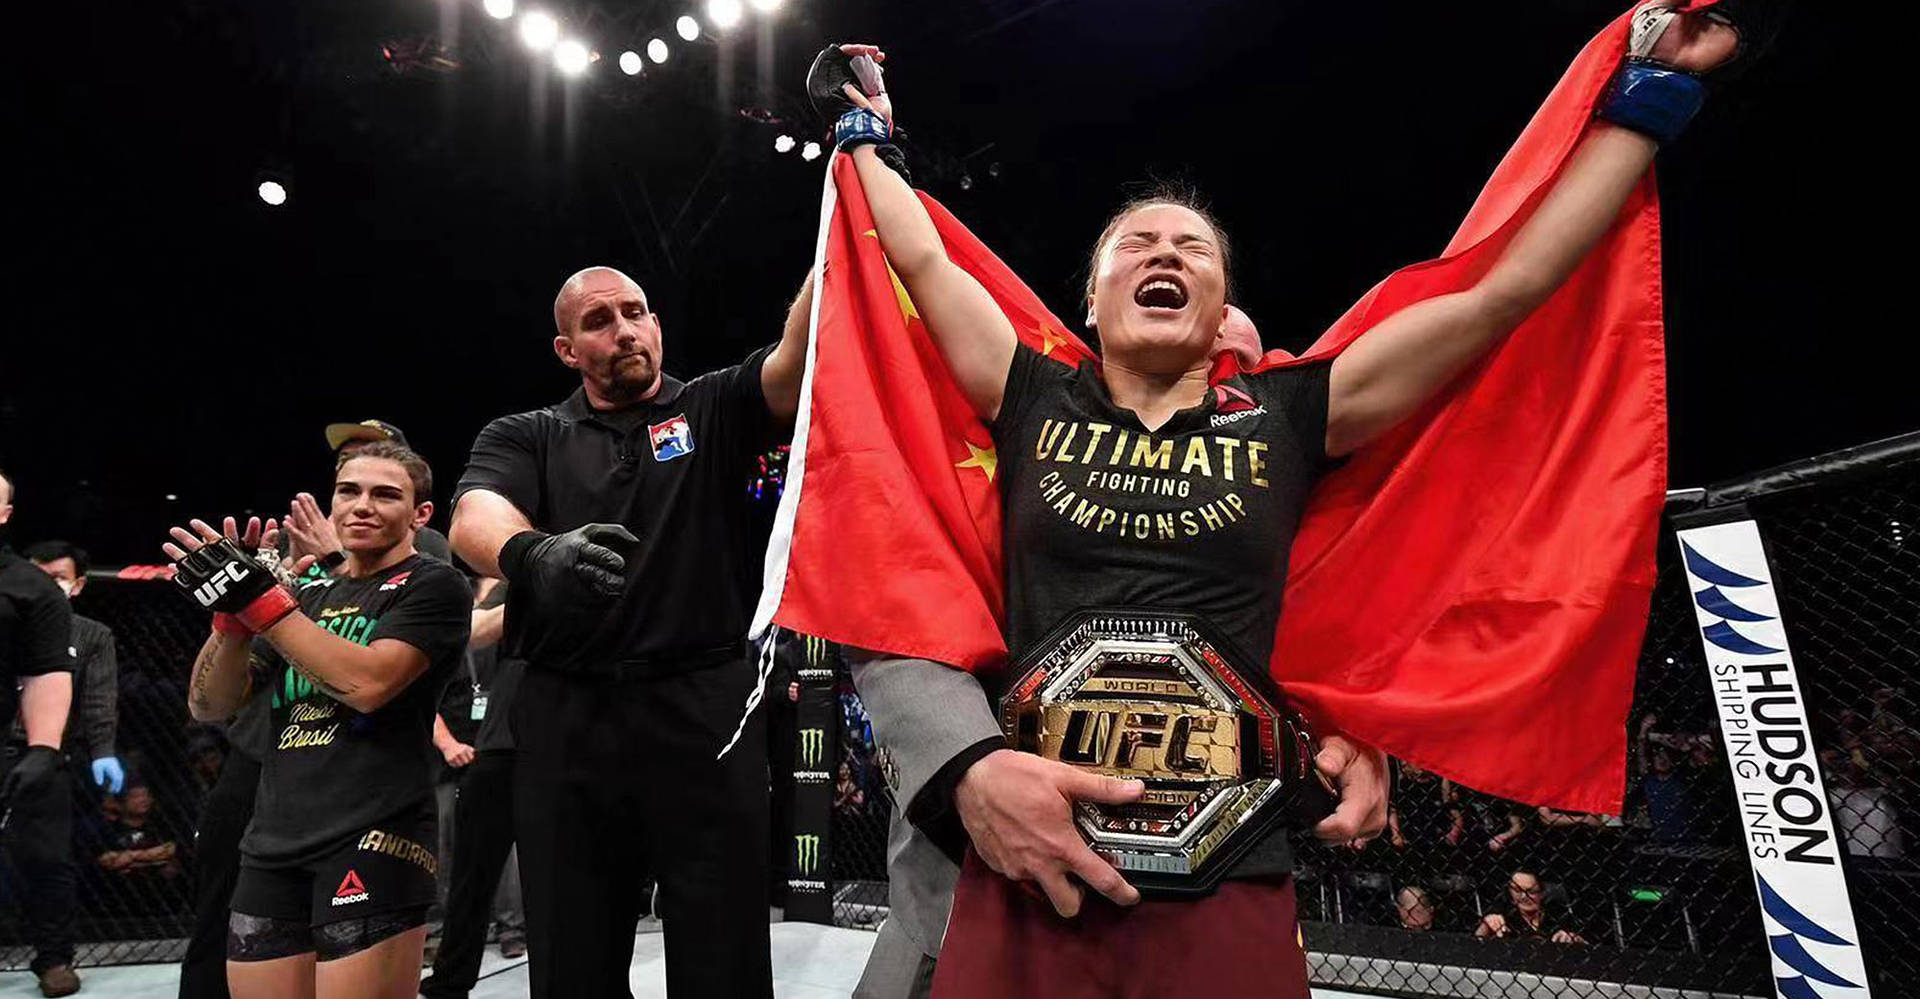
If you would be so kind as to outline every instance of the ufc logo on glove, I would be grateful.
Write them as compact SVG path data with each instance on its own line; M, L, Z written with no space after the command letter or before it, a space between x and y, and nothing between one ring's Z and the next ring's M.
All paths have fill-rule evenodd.
M224 595L231 584L244 579L244 573L239 566L231 563L218 568L214 574L192 592L194 596L201 606L210 608Z

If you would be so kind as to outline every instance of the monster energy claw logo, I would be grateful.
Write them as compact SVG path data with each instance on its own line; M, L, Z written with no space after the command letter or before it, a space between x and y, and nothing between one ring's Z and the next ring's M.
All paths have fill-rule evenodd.
M819 768L824 750L824 728L807 728L799 731L800 751L803 768L814 771Z
M806 876L815 873L819 866L820 836L811 834L795 835L796 865L799 875Z

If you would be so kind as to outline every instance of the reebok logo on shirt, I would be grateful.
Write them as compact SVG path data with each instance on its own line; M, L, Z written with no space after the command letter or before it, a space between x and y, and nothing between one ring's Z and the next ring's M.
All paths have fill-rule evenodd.
M355 871L350 869L344 877L331 901L331 906L340 906L369 900L370 895Z
M1216 412L1209 418L1210 426L1219 427L1245 418L1263 415L1266 411L1265 407L1244 392L1224 384L1213 386L1216 400Z

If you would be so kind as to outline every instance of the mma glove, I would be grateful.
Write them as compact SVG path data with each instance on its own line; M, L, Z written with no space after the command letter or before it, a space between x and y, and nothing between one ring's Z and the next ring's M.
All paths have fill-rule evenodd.
M1777 33L1787 5L1785 0L1723 0L1702 14L1733 29L1739 37L1739 49L1728 63L1703 76L1664 64L1652 56L1660 39L1682 14L1682 0L1650 0L1639 7L1631 18L1626 58L1614 76L1594 113L1599 118L1643 134L1664 145L1679 137L1705 101L1708 78L1720 83L1745 70Z
M511 537L498 553L498 564L509 583L550 600L564 601L573 594L603 599L617 595L624 585L625 552L638 542L638 538L622 525L595 523L558 535L528 530Z
M232 538L223 538L194 550L175 562L174 583L202 607L216 613L215 628L225 633L261 633L298 608L297 602L287 590L281 587L275 573L242 550Z
M912 179L903 151L894 141L898 133L892 122L854 103L846 96L843 87L849 84L874 97L885 93L881 68L869 63L870 78L863 79L853 66L853 61L835 45L829 45L817 55L806 77L806 90L812 107L823 121L831 122L835 149L846 150L862 145L873 145L879 160L911 184Z
M33 745L28 747L0 782L0 801L9 804L14 801L16 793L30 792L50 778L61 765L61 755L59 751L47 746Z

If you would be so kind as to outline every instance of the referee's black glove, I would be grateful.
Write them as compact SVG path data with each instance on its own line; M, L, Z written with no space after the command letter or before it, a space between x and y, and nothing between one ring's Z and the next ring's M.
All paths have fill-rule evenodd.
M31 790L53 775L61 762L61 756L58 750L46 746L34 745L28 747L0 782L0 808L11 807L16 794Z
M525 586L528 593L561 598L584 591L587 596L612 597L621 591L626 561L623 554L639 541L627 528L616 524L590 524L556 536L532 530L515 535L501 548L498 561L504 577L515 587Z

